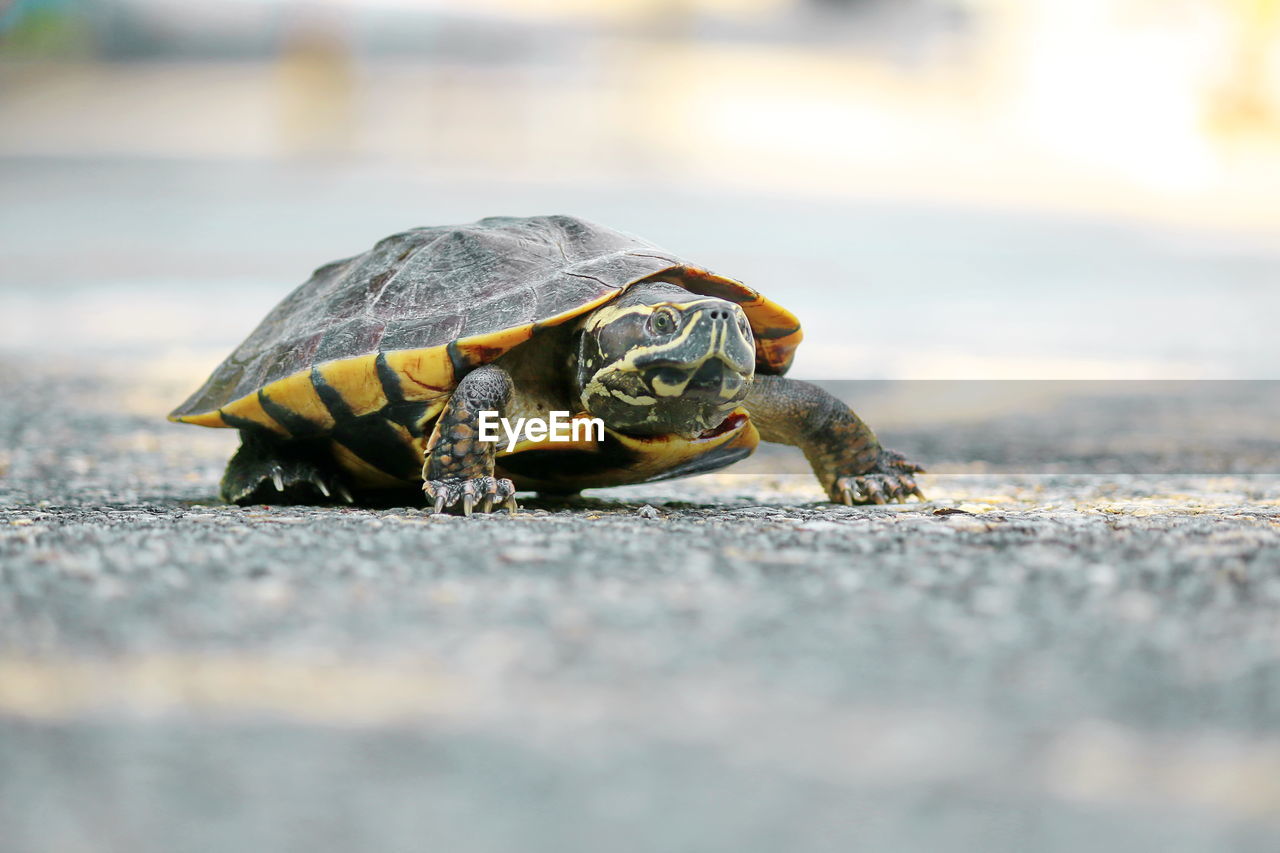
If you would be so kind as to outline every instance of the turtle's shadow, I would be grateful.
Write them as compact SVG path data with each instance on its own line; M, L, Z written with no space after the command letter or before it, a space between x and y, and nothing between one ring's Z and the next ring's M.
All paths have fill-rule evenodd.
M634 501L578 495L545 495L535 493L525 497L519 501L521 509L542 510L550 512L569 510L580 510L635 511L652 504L647 501ZM671 506L666 502L662 502L662 506Z
M647 506L674 509L714 508L717 504L711 502L701 503L677 500L648 501L644 500L625 500L577 495L545 495L534 493L520 494L518 501L521 509L542 510L550 512L567 510L598 511L635 511ZM271 507L304 507L371 510L424 509L430 505L416 494L395 492L362 492L352 504L336 501L273 502L268 501L248 503L242 507L264 506ZM139 504L172 509L185 509L215 507L237 507L224 501L216 495L211 494L206 497L198 496L139 498Z
M720 505L713 502L702 503L679 500L633 500L570 494L561 495L531 492L523 492L518 495L518 502L521 509L551 512L564 511L594 511L635 512L647 506L663 509L712 509ZM423 509L430 506L416 489L414 493L400 492L365 492L360 494L354 507L381 510L406 508Z
M702 501L668 498L628 499L582 495L559 495L532 493L521 493L518 498L520 510L552 512L595 512L636 513L648 506L661 511L741 509L745 506L757 509L773 508L781 510L816 509L834 506L821 501L794 504L742 503L726 503L713 500ZM114 508L127 509L150 508L164 510L182 510L220 508L250 509L267 507L273 509L301 508L378 511L427 509L429 505L416 491L361 492L353 504L338 501L272 502L268 501L239 505L226 503L214 493L206 496L180 495L140 496L136 502L108 504Z

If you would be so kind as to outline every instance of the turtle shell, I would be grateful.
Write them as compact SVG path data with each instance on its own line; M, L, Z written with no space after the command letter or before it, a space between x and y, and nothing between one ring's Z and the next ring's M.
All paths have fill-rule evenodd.
M743 308L755 332L758 373L784 374L802 337L797 318L745 285L702 269L635 237L569 216L525 218L493 217L469 225L416 228L387 238L362 255L324 265L272 310L248 338L213 373L203 386L169 416L171 420L214 427L265 427L287 437L332 428L336 410L358 417L403 402L442 404L462 376L532 337L540 329L569 321L614 298L634 283L660 275L696 293L732 300Z

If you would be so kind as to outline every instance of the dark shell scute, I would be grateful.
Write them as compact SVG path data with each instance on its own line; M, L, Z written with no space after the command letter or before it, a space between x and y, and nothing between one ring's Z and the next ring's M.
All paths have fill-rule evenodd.
M442 347L460 338L484 335L567 316L641 279L680 264L678 260L635 237L565 215L527 218L493 217L469 225L417 228L383 239L362 255L324 265L276 306L198 391L174 412L176 416L211 411L316 364L382 352Z
M455 340L460 334L465 322L464 318L461 314L441 312L435 316L402 318L388 323L386 333L383 337L379 349L383 351L393 351L419 348L423 346L420 342L424 340L434 341L428 346L435 346Z

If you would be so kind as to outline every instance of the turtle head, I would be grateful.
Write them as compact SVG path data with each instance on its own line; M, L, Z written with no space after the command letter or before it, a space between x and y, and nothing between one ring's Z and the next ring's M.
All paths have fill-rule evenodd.
M733 302L694 294L674 284L654 280L632 286L620 298L593 311L582 320L577 345L576 390L586 411L619 432L644 435L675 434L691 438L722 423L747 394L755 369L755 348L751 329L743 310Z

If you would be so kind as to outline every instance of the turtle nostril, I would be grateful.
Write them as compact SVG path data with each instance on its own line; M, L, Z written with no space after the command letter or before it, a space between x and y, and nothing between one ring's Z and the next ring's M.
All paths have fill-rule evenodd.
M711 309L709 312L710 319L715 320L729 320L729 313L727 310L717 309Z

